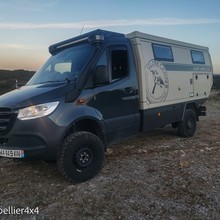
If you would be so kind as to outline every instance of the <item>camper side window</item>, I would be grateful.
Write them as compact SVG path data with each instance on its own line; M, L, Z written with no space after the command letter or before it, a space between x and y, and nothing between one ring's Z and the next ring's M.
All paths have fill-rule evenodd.
M112 81L119 79L120 79L127 76L128 74L128 61L127 50L125 49L118 49L116 50L112 50L111 53L111 63L112 77Z
M198 51L191 50L192 63L193 62L195 64L205 64L204 55L202 52Z
M168 61L173 62L174 60L173 56L172 49L170 46L158 44L152 44L153 51L154 57L155 60L162 61Z

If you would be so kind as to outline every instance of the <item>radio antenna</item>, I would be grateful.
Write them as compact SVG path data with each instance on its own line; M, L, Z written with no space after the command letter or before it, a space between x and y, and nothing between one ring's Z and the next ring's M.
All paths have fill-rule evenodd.
M81 30L80 35L81 35L84 29L84 24Z

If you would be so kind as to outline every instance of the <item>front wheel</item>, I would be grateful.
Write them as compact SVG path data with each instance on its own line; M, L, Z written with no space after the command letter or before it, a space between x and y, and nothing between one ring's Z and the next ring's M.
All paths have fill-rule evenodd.
M194 110L190 109L186 109L184 116L183 121L179 122L178 127L178 131L181 136L186 137L192 137L194 134L196 130L196 122L197 120L196 115Z
M83 182L92 178L99 173L102 167L104 160L105 153L104 146L101 140L97 136L93 134L88 132L80 131L69 135L64 141L59 153L57 163L58 168L61 174L67 179L72 182Z

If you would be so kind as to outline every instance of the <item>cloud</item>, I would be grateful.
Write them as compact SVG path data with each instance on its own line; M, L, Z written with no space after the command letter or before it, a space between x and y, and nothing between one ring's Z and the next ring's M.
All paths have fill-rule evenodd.
M83 25L86 28L98 28L109 27L130 26L134 26L132 25L141 26L162 26L183 25L190 25L219 24L220 22L220 18L214 19L200 19L202 18L194 19L189 19L167 18L156 18L154 19L137 19L131 20L125 19L119 20L85 21L80 22L60 23L43 23L39 24L33 23L4 23L0 22L0 30L12 30L17 29L15 30L38 29L82 29Z
M21 10L28 11L44 11L46 9L51 8L59 3L58 2L57 0L51 0L36 2L38 1L23 1L22 5L21 2L21 0L19 0L20 4L17 4L19 5L15 7L20 7Z
M0 48L3 49L25 49L25 46L24 45L16 44L0 44Z
M0 44L0 49L4 49L11 50L9 49L18 50L16 49L21 50L31 50L35 49L33 50L45 48L45 46L39 46L41 45L35 46L31 45L15 44Z
M58 0L54 0L40 1L36 1L18 0L7 0L9 1L0 2L0 7L6 9L11 9L12 5L16 5L16 10L29 11L43 11L47 8L50 8L58 4Z

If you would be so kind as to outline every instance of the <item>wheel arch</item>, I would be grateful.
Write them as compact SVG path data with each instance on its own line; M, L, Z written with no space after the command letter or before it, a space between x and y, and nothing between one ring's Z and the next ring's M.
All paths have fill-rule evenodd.
M197 121L199 121L199 103L193 102L189 102L191 103L185 103L184 112L183 110L182 119L183 120L185 113L186 109L190 109L194 111L195 112Z
M86 131L91 133L99 137L103 143L105 147L107 143L106 141L105 128L103 121L97 120L96 118L90 117L82 117L78 119L70 124L67 129L65 133L65 134L64 138L68 136L69 134L80 131Z
M106 127L104 123L103 117L101 113L98 110L86 105L80 105L78 106L72 105L68 108L63 108L62 110L62 114L53 116L52 120L55 121L58 126L65 127L65 129L62 135L62 140L63 140L69 135L77 131L86 131L94 134L100 138L104 145L106 145Z

